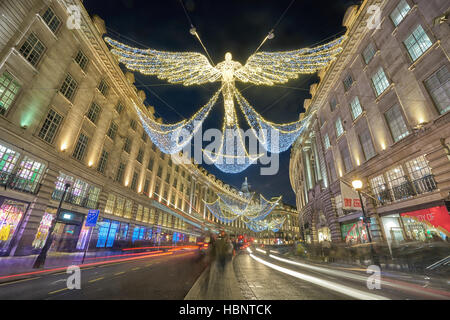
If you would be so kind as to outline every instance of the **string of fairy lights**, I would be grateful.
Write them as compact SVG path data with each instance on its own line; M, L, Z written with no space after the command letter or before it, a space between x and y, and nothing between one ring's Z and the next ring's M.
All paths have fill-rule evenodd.
M227 173L240 173L256 162L264 154L248 152L242 135L243 131L240 127L234 102L236 100L253 134L265 150L271 153L279 153L288 150L301 133L309 118L286 124L275 124L263 118L242 95L235 86L235 81L260 85L272 86L276 84L283 84L303 74L313 73L328 66L342 50L342 44L345 38L343 36L331 42L316 47L284 52L257 52L250 57L245 65L232 60L231 52L225 55L225 60L213 67L204 54L192 52L168 52L151 49L143 49L132 47L109 38L104 39L112 48L111 52L130 70L154 76L173 84L181 84L185 86L198 85L221 81L221 87L207 103L189 119L175 124L162 124L157 122L136 107L140 120L153 143L165 153L172 154L180 152L192 139L208 116L220 93L223 95L225 113L223 121L222 136L218 147L203 150L204 155L220 170Z

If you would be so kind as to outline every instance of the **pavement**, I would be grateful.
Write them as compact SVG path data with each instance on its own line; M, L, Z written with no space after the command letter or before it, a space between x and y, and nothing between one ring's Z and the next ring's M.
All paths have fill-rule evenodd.
M0 283L0 299L7 300L117 300L168 300L172 299L179 300L184 298L206 266L205 261L196 250L180 250L180 251L141 256L134 260L119 258L111 262L84 266L81 270L81 289L68 290L67 281L70 276L65 269L58 272L49 272L37 274L11 281Z
M252 253L246 252L241 252L234 261L236 276L243 295L246 299L257 300L335 300L352 299L375 300L394 300L427 299L450 300L450 282L445 282L441 287L432 287L428 284L417 283L412 275L400 279L396 275L388 274L380 274L379 288L368 289L368 279L373 274L368 274L366 269L351 267L341 267L315 264L305 261L290 259L275 253L266 254L251 248Z

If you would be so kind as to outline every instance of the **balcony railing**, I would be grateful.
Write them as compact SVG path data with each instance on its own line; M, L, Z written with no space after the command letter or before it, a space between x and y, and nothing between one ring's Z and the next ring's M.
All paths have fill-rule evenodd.
M406 182L392 188L393 189L388 189L386 184L379 187L380 189L375 194L376 201L376 206L382 206L388 204L392 202L399 201L413 197L425 193L433 191L438 188L433 175L428 175L419 179L411 181L407 180L407 177L405 177Z
M15 174L6 172L0 172L0 185L6 189L7 188L14 190L31 194L38 194L41 184L19 176Z
M71 193L70 194L71 189L69 189L65 197L64 202L79 206L84 208L93 209L97 209L97 200L90 199L89 197L84 197L75 195ZM60 200L62 196L63 192L62 190L54 190L52 195L52 199L56 200Z

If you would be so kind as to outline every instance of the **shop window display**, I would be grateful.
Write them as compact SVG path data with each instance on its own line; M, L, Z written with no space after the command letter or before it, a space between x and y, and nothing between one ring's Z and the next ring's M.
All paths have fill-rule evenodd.
M351 244L368 243L367 231L362 221L361 220L353 223L343 224L341 225L341 229L342 237L347 244Z
M33 248L36 249L41 249L44 245L47 238L49 229L53 220L56 215L56 209L54 209L48 208L45 212L43 217L38 228L35 238L32 244Z
M23 217L26 211L27 204L19 201L5 199L0 207L0 253L8 250L11 243Z
M20 155L20 154L4 146L0 145L0 181L1 183L5 183L8 179L9 175L13 170L17 162Z

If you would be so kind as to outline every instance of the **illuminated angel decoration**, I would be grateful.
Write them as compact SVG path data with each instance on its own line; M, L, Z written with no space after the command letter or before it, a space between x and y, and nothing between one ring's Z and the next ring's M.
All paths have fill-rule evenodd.
M177 53L135 48L131 47L109 38L104 39L113 47L111 51L129 70L139 72L145 75L152 75L173 84L198 85L220 81L222 85L206 105L189 119L170 125L158 123L135 106L145 129L153 142L165 153L172 154L180 152L190 141L208 115L222 92L225 112L220 147L214 151L204 149L204 153L222 172L237 173L243 171L256 161L263 154L249 154L246 149L237 118L235 104L236 100L254 135L267 152L279 153L287 150L301 133L308 118L287 124L274 124L264 119L246 100L236 88L235 81L268 86L276 84L283 84L303 74L311 74L328 66L342 50L341 45L345 37L341 37L331 42L317 47L283 52L259 52L252 55L245 65L232 60L232 53L226 53L224 61L214 66L209 61L207 57L200 53L186 52Z

